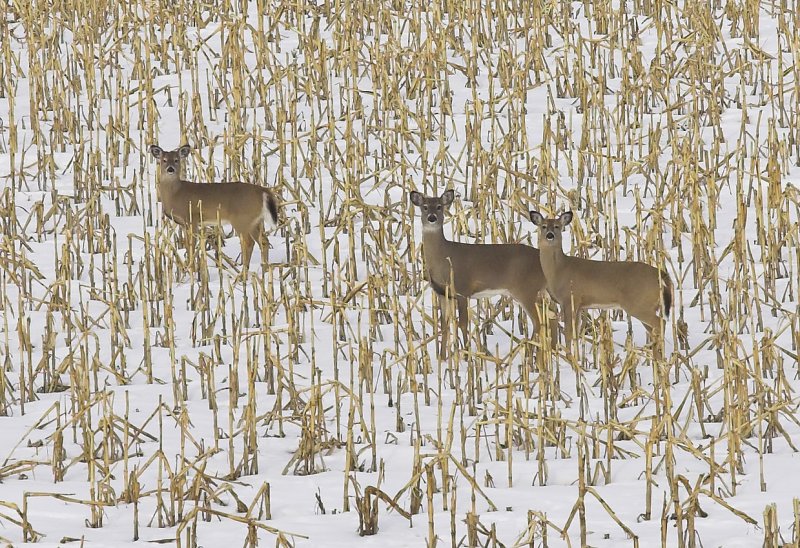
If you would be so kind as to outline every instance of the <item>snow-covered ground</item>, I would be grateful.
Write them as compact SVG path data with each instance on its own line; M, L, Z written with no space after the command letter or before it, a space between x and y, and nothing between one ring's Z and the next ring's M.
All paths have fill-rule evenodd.
M1 334L0 347L0 539L11 545L37 539L40 545L128 546L137 541L199 546L268 544L306 546L581 546L759 546L774 540L799 543L798 350L800 343L800 48L797 7L777 2L546 2L244 2L235 3L16 3L5 6L0 24ZM462 242L536 242L528 209L576 211L566 239L569 252L597 259L629 259L664 265L675 283L675 307L666 329L665 362L652 361L642 325L618 313L595 311L576 360L539 344L521 307L505 297L470 301L471 346L453 360L437 360L435 296L423 279L421 226L407 198L410 190L439 194L449 187L458 193L444 232ZM186 176L197 181L244 180L274 187L282 202L282 226L271 234L267 257L256 251L249 278L240 277L238 238L208 239L205 254L190 253L174 223L160 216L150 143L173 150L185 141L193 147ZM377 511L377 534L359 521Z

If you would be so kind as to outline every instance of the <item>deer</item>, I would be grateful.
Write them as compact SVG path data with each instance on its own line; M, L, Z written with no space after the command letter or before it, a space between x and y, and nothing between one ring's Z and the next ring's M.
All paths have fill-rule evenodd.
M232 182L204 184L183 180L180 175L183 162L191 152L189 145L184 145L175 150L165 151L156 144L150 146L150 153L158 162L158 187L164 215L186 228L190 226L196 231L201 226L227 222L232 225L241 242L243 269L248 270L253 247L257 242L263 254L265 250L265 233L264 220L271 228L278 225L278 203L273 193L268 187L242 182Z
M563 250L562 234L573 219L573 213L569 211L563 213L557 218L546 218L537 211L529 211L530 220L540 229L538 241L542 269L545 278L548 293L561 307L565 331L565 340L568 353L571 348L573 320L576 314L578 319L577 332L580 332L581 313L586 308L619 308L643 323L651 340L655 329L663 334L663 322L669 315L673 300L673 287L668 273L662 268L657 268L645 263L632 261L608 261L592 260L566 255ZM659 310L663 312L662 318L658 314Z
M541 321L537 300L545 287L545 279L540 263L539 252L536 248L523 244L495 244L461 243L448 240L444 235L443 226L444 214L454 200L454 190L446 190L440 197L429 197L415 191L410 192L410 202L420 210L422 221L422 242L426 278L437 297L439 311L441 337L438 357L445 360L448 338L448 299L455 299L458 313L458 326L464 340L464 347L468 346L468 300L499 295L509 296L521 305L533 322L535 330L538 334Z

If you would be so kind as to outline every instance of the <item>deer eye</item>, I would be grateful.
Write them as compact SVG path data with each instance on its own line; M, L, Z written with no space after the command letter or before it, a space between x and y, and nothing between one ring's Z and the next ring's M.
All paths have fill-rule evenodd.
M437 205L437 208L435 209L440 210L442 209L442 206L441 205Z

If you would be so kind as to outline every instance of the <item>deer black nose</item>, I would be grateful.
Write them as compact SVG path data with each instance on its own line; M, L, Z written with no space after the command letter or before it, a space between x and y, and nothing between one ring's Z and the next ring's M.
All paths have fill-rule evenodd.
M434 214L429 214L428 217L428 221L431 223L433 223L437 221L437 216Z
M175 172L175 168L171 166L170 165L167 169L167 173L169 173L171 174Z
M553 232L547 232L546 235L546 239L549 240L554 240L555 236Z

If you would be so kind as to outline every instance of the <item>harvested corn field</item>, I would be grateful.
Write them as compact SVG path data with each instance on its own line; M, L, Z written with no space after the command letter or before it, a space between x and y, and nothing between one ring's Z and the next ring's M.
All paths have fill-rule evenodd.
M0 531L3 545L119 547L137 545L283 547L800 546L800 363L800 4L795 0L433 1L246 0L213 2L11 1L0 5ZM623 267L575 270L519 260L540 255L520 246L488 252L477 244L540 244L529 210L551 219L571 210L562 248L567 256L600 261L638 261L656 267L655 294L669 290L671 311L652 332L620 306L644 292L644 278ZM570 290L556 300L555 284L566 279Z

